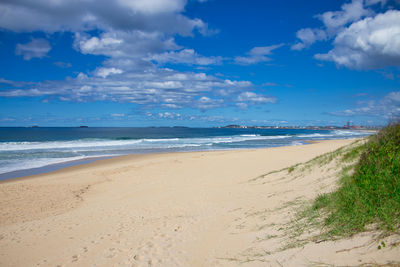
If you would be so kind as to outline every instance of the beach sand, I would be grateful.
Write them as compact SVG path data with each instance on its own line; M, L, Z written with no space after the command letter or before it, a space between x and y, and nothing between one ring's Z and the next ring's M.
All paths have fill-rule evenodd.
M331 140L300 146L250 150L133 155L98 161L85 165L71 167L54 172L0 183L0 266L263 266L309 266L315 264L354 265L400 261L399 237L395 236L381 238L376 231L365 232L348 239L333 241L307 241L293 244L288 229L295 213L301 204L316 197L320 192L329 192L335 188L339 170L334 166L316 167L303 174L296 170L290 172L280 169L310 160L315 157L349 144L355 140ZM386 246L380 250L376 247L384 239Z

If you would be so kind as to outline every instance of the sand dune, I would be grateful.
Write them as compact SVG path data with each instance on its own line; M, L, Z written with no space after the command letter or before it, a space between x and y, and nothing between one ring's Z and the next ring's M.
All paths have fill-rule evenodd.
M298 163L305 162L319 155L349 144L354 140L331 140L303 146L286 147L252 150L200 152L126 156L96 162L26 179L16 179L0 184L0 266L238 266L308 266L316 263L346 265L359 265L365 263L384 263L395 260L400 261L400 248L390 245L400 241L396 236L386 237L386 249L377 250L376 232L371 231L342 241L306 242L290 246L290 234L283 231L289 224L299 203L312 199L319 193L331 190L335 187L337 177L335 165L310 170L306 175L285 171L269 173Z

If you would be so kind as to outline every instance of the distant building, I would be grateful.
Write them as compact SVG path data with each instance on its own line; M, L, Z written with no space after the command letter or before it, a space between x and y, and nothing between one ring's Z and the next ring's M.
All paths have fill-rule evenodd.
M343 127L343 128L348 129L349 129L353 126L351 126L351 122L349 121L348 121L347 122Z

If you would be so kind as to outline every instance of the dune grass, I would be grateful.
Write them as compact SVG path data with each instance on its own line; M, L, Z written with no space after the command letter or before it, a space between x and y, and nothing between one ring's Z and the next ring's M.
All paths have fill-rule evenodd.
M375 223L378 228L385 231L394 232L398 232L400 224L400 123L395 123L388 126L369 138L368 142L364 145L357 147L343 155L342 160L347 161L359 157L359 161L356 163L352 172L345 171L341 179L339 188L335 191L331 193L320 195L314 202L310 209L326 216L323 225L326 230L326 234L330 236L350 236L358 232L365 230L368 225Z

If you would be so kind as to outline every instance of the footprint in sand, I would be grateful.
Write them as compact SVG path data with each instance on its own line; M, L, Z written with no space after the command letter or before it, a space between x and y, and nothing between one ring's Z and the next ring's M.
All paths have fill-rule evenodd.
M74 262L78 261L78 255L73 255L72 258L72 262Z

